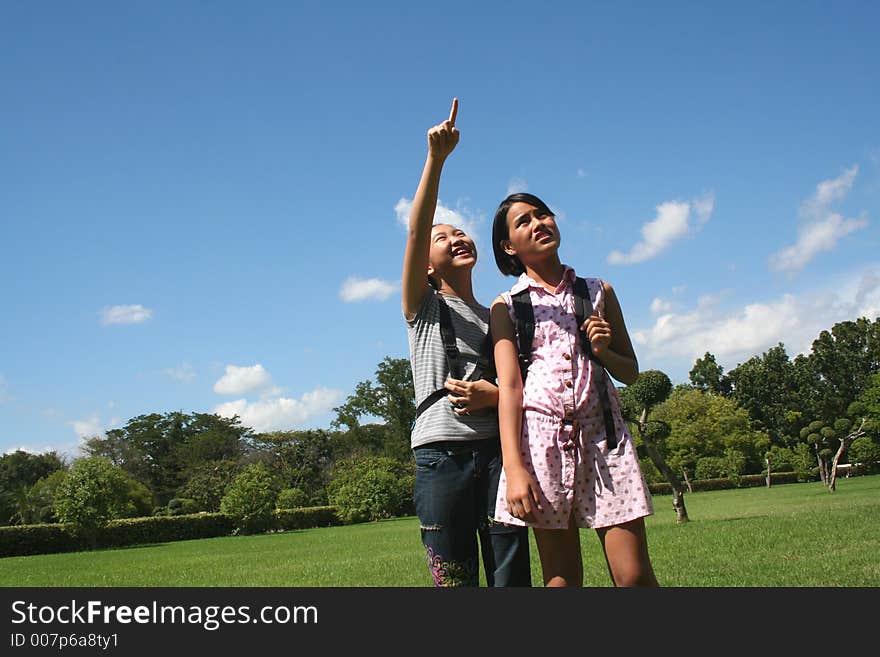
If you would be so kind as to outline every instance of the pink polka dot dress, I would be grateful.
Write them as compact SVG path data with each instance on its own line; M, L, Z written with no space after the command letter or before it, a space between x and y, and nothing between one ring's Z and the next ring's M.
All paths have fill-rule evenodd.
M599 397L593 375L593 362L582 353L574 311L572 287L575 271L567 266L562 281L553 294L523 273L511 290L502 294L514 323L511 296L528 288L535 315L535 332L532 357L523 392L523 416L520 446L524 464L538 485L541 511L534 510L535 522L524 522L507 512L505 472L501 474L496 502L495 520L506 524L549 529L567 529L571 517L576 527L601 529L653 514L652 499L640 467L631 435L621 415L619 398L611 376L605 376L617 435L617 445L609 451ZM587 278L593 308L604 311L604 296L600 279Z

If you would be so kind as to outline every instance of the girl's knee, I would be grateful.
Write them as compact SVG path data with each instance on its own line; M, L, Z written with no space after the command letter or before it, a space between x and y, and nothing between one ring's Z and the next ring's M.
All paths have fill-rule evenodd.
M583 587L582 577L580 578L574 575L553 575L549 579L545 577L545 587Z
M650 565L640 564L633 564L629 566L616 568L613 574L614 583L616 587L653 587L658 585L652 569Z

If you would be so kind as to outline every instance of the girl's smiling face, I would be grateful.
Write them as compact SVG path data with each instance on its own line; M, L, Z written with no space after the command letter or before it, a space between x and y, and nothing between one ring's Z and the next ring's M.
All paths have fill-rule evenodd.
M507 215L508 239L502 245L506 253L517 256L524 265L541 260L558 249L561 239L553 214L526 202L519 201L512 204L508 210Z
M429 255L429 262L428 275L437 275L443 278L445 273L460 268L471 268L475 265L477 257L477 250L473 240L460 229L448 224L437 224L432 227Z

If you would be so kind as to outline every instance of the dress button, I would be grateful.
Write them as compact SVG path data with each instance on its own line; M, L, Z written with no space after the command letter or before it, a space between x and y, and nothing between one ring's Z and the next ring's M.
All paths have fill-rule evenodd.
M573 384L572 381L568 380L570 381L566 381L565 384L567 388L572 388Z
M565 360L569 360L571 359L571 355L568 353L563 353L563 357Z

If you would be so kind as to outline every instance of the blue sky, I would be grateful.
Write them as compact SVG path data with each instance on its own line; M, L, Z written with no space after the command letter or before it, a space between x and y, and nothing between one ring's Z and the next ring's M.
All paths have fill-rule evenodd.
M487 304L514 281L496 271L489 241L493 210L508 191L531 191L545 200L560 216L562 258L581 273L608 279L617 291L642 369L662 369L676 382L685 381L695 359L710 350L726 370L782 341L793 356L835 322L880 314L880 39L880 8L871 2L641 3L551 2L407 3L259 2L4 3L0 11L0 118L0 451L53 449L76 456L78 442L146 412L235 412L257 430L329 427L333 410L386 357L408 356L399 298L406 212L425 160L427 128L447 117L452 97L459 97L460 144L445 166L438 218L460 224L474 236L481 252L474 276L477 298Z

